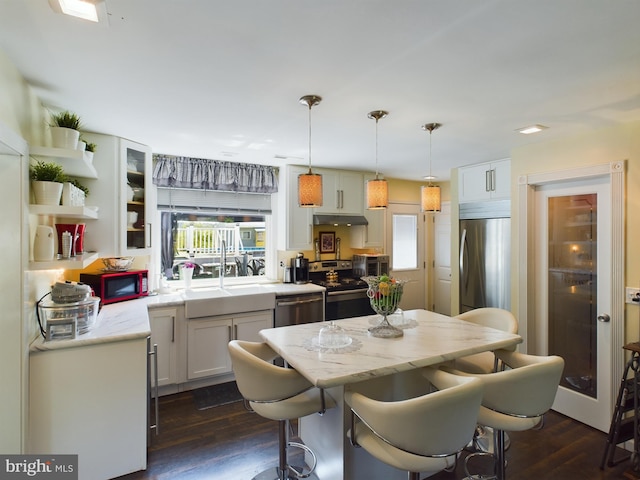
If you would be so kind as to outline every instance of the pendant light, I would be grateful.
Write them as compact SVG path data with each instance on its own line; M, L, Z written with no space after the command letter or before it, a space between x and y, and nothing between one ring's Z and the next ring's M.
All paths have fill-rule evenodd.
M376 139L375 152L376 172L375 179L367 180L367 209L383 209L388 207L388 182L384 179L379 179L378 172L378 121L388 115L388 111L378 110L370 112L369 111L368 118L375 119L376 125L375 137Z
M429 176L427 178L429 182L427 186L422 186L421 191L421 207L423 212L439 212L441 209L441 203L440 186L432 185L431 180L435 178L432 174L431 141L432 132L442 125L438 123L429 123L422 126L422 129L429 132Z
M319 207L323 205L322 176L319 174L313 174L311 167L311 108L319 104L322 98L316 95L306 95L300 98L300 103L308 106L309 112L309 169L307 173L298 175L298 205L301 207Z

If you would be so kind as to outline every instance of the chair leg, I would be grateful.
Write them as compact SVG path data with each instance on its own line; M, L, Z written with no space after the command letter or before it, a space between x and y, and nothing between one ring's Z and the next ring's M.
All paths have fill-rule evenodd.
M494 437L495 445L494 449L496 458L496 476L498 480L506 480L506 472L505 449L505 432L502 430L494 430Z
M420 474L417 472L408 472L408 480L420 480Z

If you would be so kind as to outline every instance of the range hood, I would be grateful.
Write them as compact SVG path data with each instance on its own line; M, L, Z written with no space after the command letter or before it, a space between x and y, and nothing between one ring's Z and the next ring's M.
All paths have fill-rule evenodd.
M357 225L368 225L368 221L364 216L360 215L349 215L327 214L313 214L313 221L314 225L350 225L348 226Z

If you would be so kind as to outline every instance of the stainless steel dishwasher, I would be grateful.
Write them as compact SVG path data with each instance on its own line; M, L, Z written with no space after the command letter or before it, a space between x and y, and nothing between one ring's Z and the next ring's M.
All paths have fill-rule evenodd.
M303 293L280 295L276 297L276 302L274 324L275 327L279 327L300 324L324 321L324 292L313 292L311 293Z

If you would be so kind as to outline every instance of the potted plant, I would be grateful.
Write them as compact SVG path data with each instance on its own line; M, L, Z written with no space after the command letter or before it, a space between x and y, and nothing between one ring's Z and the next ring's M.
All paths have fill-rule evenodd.
M69 111L65 111L60 113L51 115L50 130L51 128L53 146L57 148L76 149L77 147L80 134L79 130L81 125L80 117L76 114Z
M97 146L95 143L90 142L86 142L86 155L88 159L91 162L93 160L93 156Z
M66 176L62 167L58 163L40 161L30 167L30 177L32 181L32 186L35 198L36 204L47 205L59 205L62 193L63 184L66 180Z

